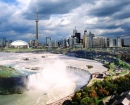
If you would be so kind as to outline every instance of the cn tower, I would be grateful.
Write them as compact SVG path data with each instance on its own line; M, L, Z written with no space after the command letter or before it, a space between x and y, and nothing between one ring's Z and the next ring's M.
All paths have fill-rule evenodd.
M36 9L36 21L35 19L36 23L36 33L35 44L36 48L38 45L38 20L39 22L38 15L38 9Z

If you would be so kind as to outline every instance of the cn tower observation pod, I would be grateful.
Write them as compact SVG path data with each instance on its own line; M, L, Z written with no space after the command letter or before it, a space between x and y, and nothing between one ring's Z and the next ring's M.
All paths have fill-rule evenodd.
M13 41L10 45L11 47L20 48L29 48L29 44L27 42L20 40L15 40L17 41Z

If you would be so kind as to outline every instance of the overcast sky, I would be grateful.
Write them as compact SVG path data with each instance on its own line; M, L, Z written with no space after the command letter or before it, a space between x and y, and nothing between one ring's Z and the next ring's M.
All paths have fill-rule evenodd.
M77 30L83 35L83 33L85 29L89 32L90 30L95 36L112 37L116 37L120 36L123 38L130 39L130 0L0 0L0 38L5 37L9 40L22 40L29 41L29 39L35 39L35 30L36 8L38 8L39 14L39 41L42 42L45 40L45 37L51 37L54 41L55 39L57 40L71 36L76 25Z

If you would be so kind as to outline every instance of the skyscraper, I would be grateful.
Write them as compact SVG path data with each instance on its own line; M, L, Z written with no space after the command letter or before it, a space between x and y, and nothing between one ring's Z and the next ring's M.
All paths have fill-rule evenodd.
M75 29L73 31L73 36L72 37L76 36L75 35L76 32L77 34L76 26Z
M97 48L100 48L102 44L101 41L102 38L98 37L94 37L93 40L93 47L95 48L99 47Z
M75 28L73 31L73 35L71 36L72 38L76 37L76 43L80 43L81 38L81 34L77 32L76 27Z
M83 48L86 48L87 40L87 30L84 31L83 40Z
M73 48L73 37L70 37L69 40L69 48Z
M38 20L39 22L38 15L38 9L36 9L36 21L35 19L36 23L36 34L35 43L35 47L39 46L38 45Z
M5 47L6 45L6 41L7 41L5 37L3 37L2 40L2 47Z
M30 38L30 44L29 42L30 47L33 47L33 42Z
M49 43L51 43L51 38L50 37L46 37L46 46L49 46Z
M102 48L107 47L107 38L101 37L93 37L93 47L96 48L94 47Z
M120 37L117 37L117 47L122 47L122 41Z
M89 47L92 48L93 46L93 40L94 34L91 33L91 30L89 33Z
M75 36L73 36L77 38L76 39L77 43L80 43L81 35L80 33L75 33Z
M109 47L114 47L114 43L113 38L109 38Z

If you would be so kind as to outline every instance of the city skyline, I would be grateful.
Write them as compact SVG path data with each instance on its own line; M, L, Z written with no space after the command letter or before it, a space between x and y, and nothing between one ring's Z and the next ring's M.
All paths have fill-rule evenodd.
M26 1L20 0L0 0L1 16L0 15L1 25L0 34L0 38L5 37L10 40L16 40L20 39L22 40L29 41L29 39L35 39L36 32L35 31L35 19L36 7L38 7L39 13L39 36L40 42L45 40L46 37L50 37L54 39L63 39L68 37L72 35L72 31L76 25L77 30L83 35L84 30L86 29L89 31L91 30L96 36L109 37L115 37L120 36L127 39L129 42L130 36L130 30L129 32L130 27L130 23L129 18L130 20L130 15L129 10L130 4L129 0L121 1L122 0L115 1L117 0L77 0L73 1L67 0L62 1L58 0L47 0L49 1L41 0L30 0Z

